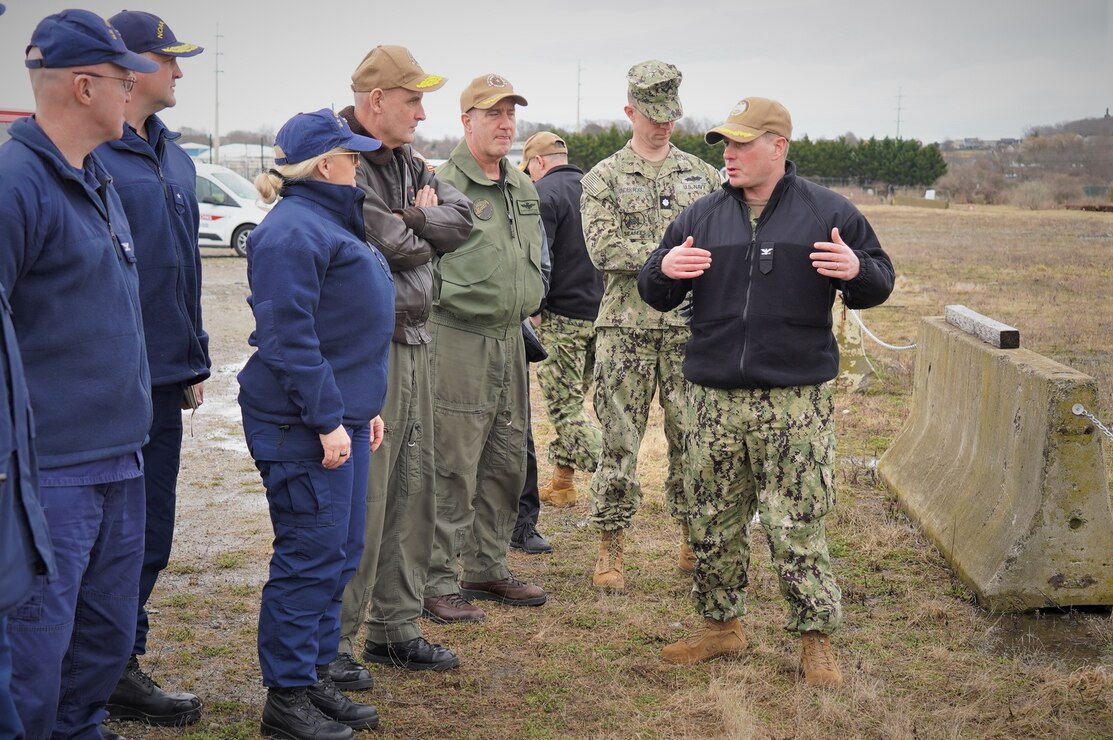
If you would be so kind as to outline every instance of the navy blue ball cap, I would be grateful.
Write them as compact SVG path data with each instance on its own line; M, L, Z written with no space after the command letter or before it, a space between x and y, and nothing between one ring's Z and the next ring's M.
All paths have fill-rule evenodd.
M346 121L326 108L311 113L298 113L283 125L277 134L274 147L276 165L296 164L324 154L334 149L341 148L359 152L369 152L377 150L382 146L382 142L374 138L355 134Z
M106 63L111 63L136 72L147 73L157 71L159 64L128 50L116 29L104 19L88 10L68 9L44 18L34 30L27 52L37 47L42 55L42 59L26 59L24 65L30 68L65 68Z
M147 12L125 10L108 19L111 24L119 33L128 49L137 53L153 52L167 56L182 57L190 57L198 55L204 50L202 46L180 42L166 23L159 17Z

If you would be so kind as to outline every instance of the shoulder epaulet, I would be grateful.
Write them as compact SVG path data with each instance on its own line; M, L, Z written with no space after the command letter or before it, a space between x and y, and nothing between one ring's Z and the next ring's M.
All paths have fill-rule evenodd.
M593 169L583 176L581 183L585 192L594 197L599 197L608 190L608 185Z

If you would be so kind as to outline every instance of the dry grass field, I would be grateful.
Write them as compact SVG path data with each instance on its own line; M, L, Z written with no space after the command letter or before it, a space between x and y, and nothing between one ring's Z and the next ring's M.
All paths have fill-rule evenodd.
M751 568L750 611L743 621L751 646L748 657L680 668L659 661L659 650L699 623L688 598L689 579L675 567L677 537L664 511L661 489L665 447L656 416L640 458L645 504L628 538L627 592L601 596L590 585L597 536L585 527L586 500L571 510L544 509L540 527L556 547L554 554L530 557L513 550L511 566L518 576L544 584L551 596L543 608L488 607L488 622L469 626L423 625L426 636L458 651L461 668L440 675L376 668L374 688L358 696L379 706L383 738L641 738L1024 737L1113 738L1113 622L1108 609L1055 612L1020 617L986 614L881 486L869 461L881 454L904 423L915 353L886 351L867 341L867 349L881 376L865 393L838 395L840 504L829 520L832 553L844 595L846 627L834 638L847 683L841 691L813 691L796 680L797 640L781 629L786 615L760 534ZM151 650L143 664L168 688L192 690L207 706L201 723L176 730L114 724L124 736L159 738L254 738L264 697L255 649L255 622L271 533L260 482L239 436L234 374L248 353L245 263L222 253L206 255L205 308L216 368L204 405L188 428L174 561L153 595ZM892 344L914 343L921 315L941 315L945 305L958 302L1019 328L1023 345L1097 377L1103 406L1096 412L1113 423L1113 216L989 208L938 210L871 206L865 208L900 274L891 303L863 315L871 330ZM535 398L535 423L544 478L550 471L543 453L552 431Z

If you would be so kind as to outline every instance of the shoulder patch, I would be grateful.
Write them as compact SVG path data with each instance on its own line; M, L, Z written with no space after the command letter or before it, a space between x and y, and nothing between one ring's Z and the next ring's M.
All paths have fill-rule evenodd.
M581 183L585 192L594 197L599 197L608 190L607 184L592 170L581 178Z

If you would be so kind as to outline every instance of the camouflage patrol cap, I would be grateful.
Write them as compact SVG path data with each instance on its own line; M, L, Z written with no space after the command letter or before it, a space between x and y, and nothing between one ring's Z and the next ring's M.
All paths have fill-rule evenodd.
M753 140L768 132L791 140L792 126L790 114L782 104L773 100L757 97L749 97L738 102L728 115L726 122L708 131L705 135L705 141L710 144L715 144L725 138L738 143L745 143Z
M675 65L656 60L649 60L634 65L628 72L628 92L633 102L633 107L652 121L658 123L666 123L678 120L683 116L683 109L677 93L682 79L682 74Z
M481 75L473 80L463 92L460 99L461 113L465 113L473 108L484 110L488 109L504 98L511 98L517 105L528 106L527 99L515 93L512 85L506 78L496 74Z
M448 81L442 76L426 74L408 50L403 46L381 45L371 50L364 58L352 75L351 89L355 92L369 92L375 89L386 90L396 88L403 88L416 92L430 92L440 88Z

